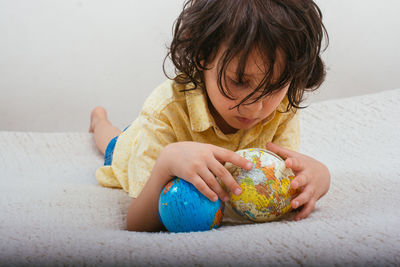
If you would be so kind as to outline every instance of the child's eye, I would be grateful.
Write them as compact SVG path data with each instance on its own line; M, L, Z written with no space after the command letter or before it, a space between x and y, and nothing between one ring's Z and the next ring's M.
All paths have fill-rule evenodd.
M238 81L231 79L229 79L231 84L234 86L239 87L248 87L249 85L249 83L247 81L243 82Z

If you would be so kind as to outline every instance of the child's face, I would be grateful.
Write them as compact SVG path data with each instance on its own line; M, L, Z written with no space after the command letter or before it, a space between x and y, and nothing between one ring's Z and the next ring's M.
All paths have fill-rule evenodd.
M207 94L211 103L210 107L210 111L219 128L226 134L236 132L237 129L250 129L258 123L269 116L279 105L285 96L289 87L290 83L280 90L271 95L262 98L254 103L250 104L251 100L255 98L257 94L240 106L240 108L232 108L238 104L258 86L264 77L264 63L260 55L255 52L251 53L248 58L245 69L244 84L238 84L236 73L237 59L232 60L227 67L226 74L226 80L222 81L224 88L227 88L235 100L231 100L222 94L218 86L218 72L217 64L223 52L222 48L212 63L208 67L209 69L204 71L204 77ZM274 69L274 73L279 73L279 64L275 64ZM282 58L278 54L278 58L277 62L283 62Z

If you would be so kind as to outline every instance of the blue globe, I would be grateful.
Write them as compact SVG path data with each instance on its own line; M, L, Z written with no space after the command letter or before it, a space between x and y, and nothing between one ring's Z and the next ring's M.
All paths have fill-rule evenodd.
M160 195L158 209L159 207L159 216L161 221L168 231L173 232L186 232L211 230L220 226L222 220L224 207L224 203L219 199L215 202L212 202L201 193L191 184L180 178L176 177L165 186Z

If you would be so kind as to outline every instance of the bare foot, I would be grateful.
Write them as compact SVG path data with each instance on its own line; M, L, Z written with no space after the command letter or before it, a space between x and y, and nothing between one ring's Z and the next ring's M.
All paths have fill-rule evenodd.
M100 120L108 120L107 113L104 107L98 106L92 110L90 118L90 125L89 132L92 133L94 132L95 126Z

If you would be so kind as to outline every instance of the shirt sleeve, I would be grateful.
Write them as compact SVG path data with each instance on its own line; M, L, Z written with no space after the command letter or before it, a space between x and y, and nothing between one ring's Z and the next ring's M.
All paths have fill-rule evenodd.
M111 166L103 166L96 170L96 178L101 185L107 187L121 188L129 194L129 196L136 198L140 193L145 185L151 174L152 169L157 158L162 149L168 144L176 141L176 137L174 132L167 117L161 115L157 117L153 114L142 113L132 124L129 128L120 135L116 144L113 154L113 158Z
M272 141L273 143L288 149L291 150L298 151L300 142L300 136L299 113L299 109L294 112L290 111L290 113L284 117L275 134Z
M148 180L156 160L159 154L165 146L176 141L176 136L172 127L171 126L167 117L162 115L157 117L142 114L138 119L138 127L141 127L134 138L128 162L128 167L127 174L128 178L129 196L136 198L140 193Z

